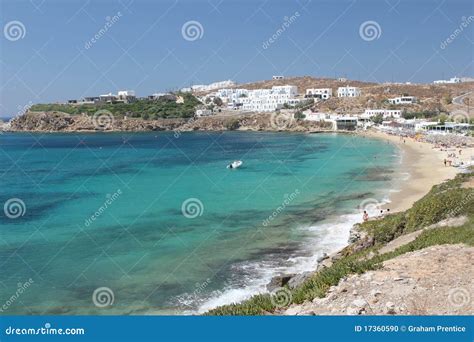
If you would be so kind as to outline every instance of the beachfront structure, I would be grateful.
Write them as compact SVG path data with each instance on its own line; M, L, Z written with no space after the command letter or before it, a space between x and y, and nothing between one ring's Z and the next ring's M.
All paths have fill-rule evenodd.
M310 89L306 89L305 97L308 98L319 98L325 100L330 99L328 98L332 97L332 89L330 88L308 88Z
M416 103L417 99L416 97L412 96L400 96L402 97L397 97L389 99L388 100L388 101L390 104L401 105L411 104Z
M357 126L358 122L358 118L353 116L342 116L337 118L336 119L336 129L339 130L355 130Z
M293 105L297 104L302 100L295 98L298 94L297 86L285 85L283 86L274 86L270 89L256 89L252 90L242 89L219 89L214 96L221 98L227 104L228 108L235 109L241 109L249 111L264 111L262 112L273 111L283 108L284 104Z
M378 115L382 115L384 119L391 118L400 118L402 115L402 111L400 110L377 109L366 109L364 113L360 116L363 118L371 118Z
M424 121L424 122L415 123L414 128L415 131L424 131L432 133L452 133L456 132L465 133L470 131L474 129L474 125L466 123L447 122L443 123L437 122L428 122Z
M361 95L361 91L360 88L356 87L352 87L346 86L344 87L339 87L338 89L337 96L340 97L358 97Z
M453 77L448 80L436 80L432 83L437 84L451 84L460 83L462 82L461 78L457 77Z
M280 75L276 75L272 76L272 79L275 80L280 80L284 79L284 76Z

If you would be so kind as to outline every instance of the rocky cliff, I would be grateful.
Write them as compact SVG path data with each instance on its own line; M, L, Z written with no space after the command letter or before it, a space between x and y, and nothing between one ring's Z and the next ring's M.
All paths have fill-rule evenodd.
M11 120L10 131L19 132L23 131L34 132L69 132L92 131L155 131L168 130L177 132L194 131L214 131L237 130L268 131L285 131L306 132L331 130L330 125L324 123L295 120L291 113L256 114L219 116L185 119L167 119L145 120L137 118L116 118L106 113L97 116L79 115L73 115L57 112L30 112Z

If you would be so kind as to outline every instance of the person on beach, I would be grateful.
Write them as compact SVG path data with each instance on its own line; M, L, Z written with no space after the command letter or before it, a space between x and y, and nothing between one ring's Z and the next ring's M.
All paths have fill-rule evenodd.
M447 165L447 161L448 160L444 159L444 164L445 168Z
M369 217L368 213L366 212L368 211L364 211L363 216L363 221L366 222L368 221Z

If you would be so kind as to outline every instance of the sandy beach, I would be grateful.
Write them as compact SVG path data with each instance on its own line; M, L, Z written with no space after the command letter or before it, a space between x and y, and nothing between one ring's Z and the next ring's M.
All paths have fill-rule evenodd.
M433 186L442 182L445 180L454 178L459 171L457 168L444 165L444 159L447 158L447 152L434 147L432 144L425 142L420 142L408 137L402 140L397 136L391 135L378 131L370 130L362 134L368 137L373 137L387 140L396 145L402 150L402 160L398 174L399 180L394 181L394 188L399 192L392 192L389 197L390 203L385 204L383 208L390 208L391 212L403 211L409 209L413 204L427 193ZM474 148L463 148L458 160L468 162L474 154Z

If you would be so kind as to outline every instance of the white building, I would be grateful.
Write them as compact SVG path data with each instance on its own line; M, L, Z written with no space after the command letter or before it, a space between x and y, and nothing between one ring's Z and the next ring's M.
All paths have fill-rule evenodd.
M210 83L212 84L204 85L193 85L190 87L182 88L181 91L184 92L192 92L208 91L215 90L221 88L234 86L235 84L233 81L229 80L224 80L226 81L221 81Z
M284 79L284 76L280 75L276 75L272 76L272 79L275 80L280 80Z
M338 90L338 97L358 97L361 95L361 91L360 88L356 87L351 87L348 86L344 87L339 87Z
M432 83L437 84L451 84L460 83L462 82L461 78L455 77L453 77L448 80L437 80Z
M299 103L301 99L297 99L298 91L296 86L285 85L283 86L274 86L270 89L257 89L253 90L241 89L220 89L216 92L215 96L219 97L227 104L228 108L248 110L249 111L274 111L283 107L284 104L295 105Z
M106 94L100 95L99 96L100 101L107 102L112 102L117 100L117 95L110 93Z
M123 91L118 91L117 98L118 101L127 103L132 102L136 100L135 91L131 90L121 90Z
M212 110L204 108L200 108L195 111L195 115L198 117L209 116L213 114Z
M305 97L315 97L320 98L324 100L326 100L332 97L332 89L330 88L308 88L310 89L306 89Z
M416 97L412 96L403 96L399 97L388 99L388 101L390 104L403 105L416 103L417 99Z
M401 118L402 115L402 111L400 110L377 109L366 109L364 113L361 116L361 118L371 118L378 115L382 115L384 119L391 118Z

